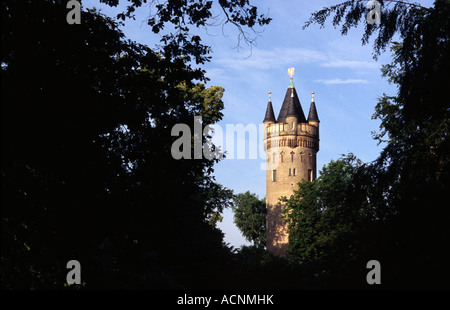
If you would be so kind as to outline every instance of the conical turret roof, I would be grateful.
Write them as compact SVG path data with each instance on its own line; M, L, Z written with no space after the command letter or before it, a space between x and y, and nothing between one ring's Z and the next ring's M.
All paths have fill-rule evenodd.
M263 122L274 122L276 121L274 112L272 104L270 97L269 99L265 115Z
M267 104L266 115L264 118L263 122L274 122L275 124L275 113L273 112L272 99L272 94L273 93L269 92L269 101Z
M286 93L279 115L277 121L279 123L286 123L286 117L291 116L295 116L298 118L298 122L307 122L303 111L295 88L293 84L292 79Z
M314 92L312 92L312 96L310 108L308 118L308 122L311 121L320 122L318 116L315 104L314 96Z

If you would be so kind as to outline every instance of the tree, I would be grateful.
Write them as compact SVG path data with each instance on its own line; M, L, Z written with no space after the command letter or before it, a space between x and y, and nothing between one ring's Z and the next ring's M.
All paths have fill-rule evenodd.
M247 241L253 242L255 246L264 247L266 242L266 204L265 199L260 199L256 194L248 192L238 194L233 197L234 204L232 208L234 213L234 222Z
M355 181L364 166L354 155L350 153L323 167L318 178L313 182L302 180L291 198L282 197L281 201L285 203L284 216L288 224L289 246L287 251L289 261L294 264L299 264L310 274L317 274L316 277L333 282L328 285L336 285L345 286L349 280L360 275L357 266L366 251L365 246L367 232L376 220L375 214L379 210L374 210L367 198L367 192L361 189Z
M161 35L162 51L167 58L172 59L176 59L183 57L188 61L195 60L196 64L203 64L211 59L208 55L211 51L211 48L202 44L201 38L198 34L194 34L192 29L221 25L231 24L238 29L237 44L238 48L242 41L250 46L254 46L258 33L255 26L261 26L269 24L271 20L267 15L258 13L258 8L250 3L250 0L222 0L216 1L188 0L169 0L162 3L154 0L127 0L130 4L125 10L117 15L118 19L125 20L128 18L134 18L134 13L136 9L148 3L150 7L156 9L149 16L147 22L153 33ZM99 0L111 6L117 6L120 0ZM164 34L165 27L173 29Z
M186 58L161 53L126 39L113 19L91 10L83 11L80 25L67 25L65 18L67 11L64 1L7 1L2 3L1 71L2 95L2 215L2 261L1 278L2 288L63 288L66 276L66 263L73 259L79 260L82 268L82 285L88 288L151 288L214 287L220 285L231 252L223 243L223 233L214 226L222 210L230 204L231 193L215 182L212 176L215 159L176 160L171 157L171 145L176 138L171 136L171 128L178 123L185 123L193 130L193 116L201 115L205 123L212 124L222 119L222 87L207 88L198 81L204 79L203 72L192 68ZM203 147L214 148L210 137L202 136Z
M380 25L365 23L365 33L362 39L364 45L378 29L378 35L374 42L374 58L392 44L393 63L383 66L382 74L398 86L398 92L396 96L383 95L376 104L374 118L381 119L380 132L374 134L374 138L386 144L377 160L367 167L366 180L377 180L374 187L377 196L373 196L371 202L388 207L388 218L385 222L384 231L389 231L389 240L384 244L386 251L390 253L385 259L391 271L389 275L398 287L447 287L448 270L440 268L450 257L444 245L449 243L450 231L445 219L449 217L449 211L446 205L450 185L449 168L450 159L448 134L450 125L450 111L445 93L446 85L450 85L450 79L447 73L450 68L450 2L443 0L437 0L431 8L402 1L379 1L382 5ZM359 1L347 1L340 4L315 12L305 26L316 23L322 26L330 15L334 13L333 26L341 24L341 33L346 34L350 28L357 26L360 20L364 20L365 14L363 3ZM390 42L396 33L399 37L401 42Z
M424 7L419 4L393 0L379 0L380 6L380 24L367 22L367 15L371 9L367 9L368 1L354 0L350 0L328 7L326 7L313 13L310 18L303 27L303 29L313 24L318 24L323 28L329 16L334 14L332 21L334 27L341 25L341 35L346 35L351 28L356 27L362 22L365 28L364 34L362 38L362 44L367 44L372 36L376 36L373 45L373 55L375 59L389 46L394 35L397 34L403 39L411 35L417 22L423 18L424 15L432 9Z

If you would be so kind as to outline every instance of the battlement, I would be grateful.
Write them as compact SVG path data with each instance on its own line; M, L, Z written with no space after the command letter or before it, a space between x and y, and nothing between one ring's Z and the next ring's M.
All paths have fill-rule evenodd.
M319 133L318 126L307 123L269 123L265 125L265 134L264 139L278 136L293 135L303 136L318 137Z
M264 139L264 146L266 150L276 147L288 147L293 148L300 147L311 148L317 151L319 150L319 131L316 126L305 123L294 124L294 126L284 123L275 123L273 124L266 124L266 127Z

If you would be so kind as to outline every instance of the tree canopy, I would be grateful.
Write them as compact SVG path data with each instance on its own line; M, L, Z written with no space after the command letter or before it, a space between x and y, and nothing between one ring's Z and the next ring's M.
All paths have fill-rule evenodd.
M255 246L260 246L264 247L266 242L266 203L265 199L259 199L258 195L247 192L238 194L234 196L233 201L234 222L247 241L253 242Z
M333 26L341 25L341 31L344 35L361 21L365 23L365 32L362 39L364 45L378 31L374 44L375 58L390 45L393 56L392 62L383 66L382 75L399 87L396 96L383 94L376 105L373 117L380 120L380 131L373 133L375 139L385 144L378 158L373 162L362 165L353 163L347 159L332 162L321 172L325 175L312 183L302 183L294 198L286 201L288 205L287 216L290 222L290 252L293 260L318 264L319 269L332 276L340 276L339 271L332 272L329 266L335 266L327 258L344 266L358 259L367 261L378 256L385 269L389 285L396 288L419 287L447 287L448 269L443 267L450 257L445 245L450 242L450 230L446 220L450 215L447 204L450 181L449 175L450 149L448 136L450 121L450 110L446 94L446 85L450 85L449 71L450 66L450 1L438 0L429 8L401 1L381 1L381 21L380 25L367 23L362 1L348 1L314 12L305 27L315 23L324 26L327 18L333 15ZM391 42L395 34L399 35L401 42Z
M205 57L204 50L199 50L195 40L175 50L169 41L160 49L153 49L126 39L117 21L94 10L82 10L82 24L67 25L65 1L2 1L1 71L2 95L2 262L1 277L2 289L64 288L67 261L79 259L83 270L83 286L90 288L189 288L225 285L223 271L231 256L230 250L223 242L223 233L214 226L220 219L222 210L231 205L231 191L216 183L212 175L215 159L176 160L171 157L171 144L177 138L171 136L171 128L178 123L187 124L193 133L195 115L202 117L204 124L213 124L221 120L223 107L222 96L224 89L218 86L204 87L205 76L201 69L192 67L188 56ZM182 15L192 17L191 22L197 25L202 17L195 14L208 15L208 3L200 2L204 9L192 7ZM169 13L179 17L175 7L161 8L160 15L164 24ZM203 136L202 143L204 148L214 148L210 136ZM133 1L133 5L141 5L142 1Z
M327 283L328 287L339 288L350 287L348 288L362 287L365 271L362 267L374 255L380 260L384 250L378 246L387 240L377 240L385 234L385 225L390 216L388 208L382 204L378 203L379 198L378 193L368 181L369 167L356 158L353 154L349 153L334 161L333 160L322 168L319 177L313 182L303 180L292 197L280 199L285 203L284 217L288 224L289 239L288 258L291 264L300 265L306 275L319 283Z
M263 26L269 24L272 19L265 14L261 14L257 7L249 2L251 0L223 0L213 1L191 0L170 0L163 2L152 0L126 0L129 4L125 10L117 15L118 19L125 20L129 18L134 18L134 12L138 8L148 4L151 8L151 12L148 17L147 24L151 27L151 31L156 34L162 34L161 41L163 43L162 48L166 57L170 59L175 58L184 57L189 61L194 60L198 64L202 64L211 59L209 55L211 48L203 44L199 35L193 33L193 29L215 25L223 25L230 24L237 28L238 32L237 41L237 47L243 42L251 47L255 44L258 32L257 26ZM120 0L100 0L100 2L105 3L111 6L117 6ZM166 33L165 29L170 29Z

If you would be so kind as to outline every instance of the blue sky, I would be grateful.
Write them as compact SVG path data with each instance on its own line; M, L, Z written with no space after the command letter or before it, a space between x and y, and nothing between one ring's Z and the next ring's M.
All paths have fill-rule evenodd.
M380 76L380 65L390 63L390 51L384 52L376 62L372 57L372 42L362 47L361 41L363 26L350 30L347 36L343 36L329 23L321 30L318 25L312 25L303 31L302 27L312 13L326 6L334 5L343 1L324 1L266 0L253 2L263 13L267 13L274 20L263 28L252 48L242 43L240 48L236 50L237 32L233 25L215 26L197 30L204 42L212 47L211 62L203 66L210 80L208 86L217 85L225 88L223 99L225 106L223 119L219 124L223 128L228 124L262 124L268 100L268 92L271 91L274 110L277 116L289 82L287 68L295 66L294 83L305 114L309 111L311 92L315 92L315 100L320 122L320 150L317 155L318 171L326 164L351 151L364 162L375 160L383 146L372 139L371 131L378 130L379 121L371 119L377 100L383 93L395 96L396 88ZM261 198L265 196L265 171L260 169L261 159L224 159L215 166L215 177L218 182L238 193L249 191L255 193ZM145 21L151 9L147 6L136 10L136 20L128 22L122 29L128 38L151 46L158 43L159 36L153 34ZM223 222L218 225L225 232L225 241L236 247L247 243L234 225L231 210L225 210ZM114 15L120 10L100 5L97 0L83 1L83 6L100 8L108 15ZM421 1L422 6L430 6L433 1ZM218 22L224 17L217 9Z

